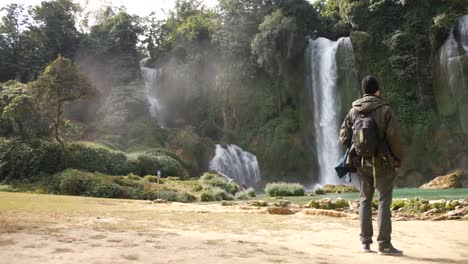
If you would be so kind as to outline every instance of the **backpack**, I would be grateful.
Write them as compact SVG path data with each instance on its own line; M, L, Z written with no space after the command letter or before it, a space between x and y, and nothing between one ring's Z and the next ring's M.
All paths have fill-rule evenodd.
M374 109L373 111L365 114L363 113L358 113L353 126L353 130L352 143L354 146L356 152L359 157L372 157L376 155L378 151L379 141L377 124L372 116L372 112L376 110Z

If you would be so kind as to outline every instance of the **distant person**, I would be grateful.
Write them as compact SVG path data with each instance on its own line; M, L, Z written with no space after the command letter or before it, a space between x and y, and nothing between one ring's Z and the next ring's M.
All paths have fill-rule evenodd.
M361 234L360 232L361 248L362 252L371 252L370 245L373 241L372 212L372 202L375 189L378 189L378 254L385 255L402 255L403 252L393 247L391 240L392 225L391 220L391 210L392 196L397 169L401 167L403 159L403 154L399 122L392 109L380 96L381 92L378 81L372 76L367 76L362 80L361 87L365 96L353 102L351 109L343 121L340 132L340 142L351 150L346 164L356 168L360 181L360 207L359 211Z

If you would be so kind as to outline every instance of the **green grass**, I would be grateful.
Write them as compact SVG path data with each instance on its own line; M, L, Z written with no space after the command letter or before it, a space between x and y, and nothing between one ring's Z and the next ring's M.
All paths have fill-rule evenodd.
M434 200L441 199L468 199L468 188L451 189L441 190L428 190L413 188L396 188L394 192L393 198L397 199L418 197L426 199ZM311 200L317 200L327 198L335 199L339 197L349 200L359 200L359 193L343 193L339 194L333 193L328 193L323 195L292 197L283 197L293 203L300 204L305 204ZM263 200L269 202L276 201L277 199L270 197L265 194L261 194L252 200ZM377 199L377 190L373 197Z

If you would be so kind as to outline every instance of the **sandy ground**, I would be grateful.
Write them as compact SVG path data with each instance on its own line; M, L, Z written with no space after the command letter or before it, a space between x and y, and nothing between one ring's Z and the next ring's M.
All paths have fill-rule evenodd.
M179 204L153 204L143 201L118 200L26 194L0 193L0 263L189 263L380 263L468 263L468 221L444 221L440 222L426 221L394 222L393 240L395 245L404 250L405 255L401 257L380 256L375 253L360 253L358 235L359 231L357 219L306 215L301 213L286 216L266 214L258 210L247 210L217 205Z

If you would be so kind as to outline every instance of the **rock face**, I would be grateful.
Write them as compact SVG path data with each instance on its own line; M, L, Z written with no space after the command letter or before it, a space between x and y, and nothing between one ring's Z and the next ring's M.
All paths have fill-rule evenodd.
M420 189L441 189L460 188L461 186L461 179L463 175L464 174L462 169L458 169L444 176L441 176L437 177L433 180L421 186Z

